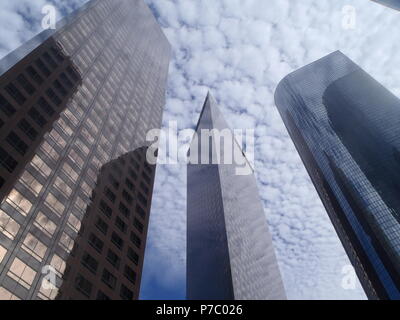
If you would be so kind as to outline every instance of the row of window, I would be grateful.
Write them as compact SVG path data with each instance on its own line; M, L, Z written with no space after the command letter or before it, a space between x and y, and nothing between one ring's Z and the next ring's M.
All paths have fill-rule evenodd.
M93 290L93 284L88 280L79 274L75 280L75 288L83 294L89 298ZM128 288L123 284L121 284L120 289L120 297L124 300L132 300L134 297L134 293ZM111 273L104 269L102 280L105 283L109 286L114 286L115 290L115 286L114 282L113 277L115 278ZM100 290L99 290L97 294L96 300L110 300L110 298L106 295Z

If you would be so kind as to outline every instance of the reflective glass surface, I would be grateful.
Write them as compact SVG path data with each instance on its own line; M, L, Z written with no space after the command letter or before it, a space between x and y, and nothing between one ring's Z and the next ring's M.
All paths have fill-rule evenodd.
M341 52L334 52L326 57L296 71L285 78L279 85L276 91L275 101L288 130L320 196L352 263L369 298L400 299L400 163L399 159L400 141L400 100L387 90Z
M75 254L75 241L80 233L87 234L82 222L94 197L93 191L101 176L101 168L145 145L145 136L148 130L161 126L170 53L170 46L150 10L141 0L93 0L59 23L56 32L45 31L0 61L0 117L5 124L0 129L0 194L1 198L0 215L0 257L0 295L10 299L53 299L57 297L90 299L110 297L111 293L97 292L96 281L100 284L103 266L99 264L96 276L91 278L85 274L68 278L69 267L66 263L71 254ZM127 221L117 223L120 229L126 224L135 225L141 229L133 239L144 247L152 192L153 169L143 177L140 170L145 166L143 154L135 179L116 174L120 185L126 178L132 179L131 190L119 193L114 190L106 195L115 195L115 206L109 205L111 215L118 213L119 199L125 195L124 213L133 212ZM136 283L140 283L141 261L138 267L132 262L118 270L112 298L131 299L138 295L127 283L119 280L129 275L131 281L135 270L138 275ZM49 265L57 271L56 287L43 286ZM63 296L59 291L62 282L69 280L80 293ZM94 266L101 257L89 257L81 255L86 265ZM130 255L143 257L144 251L131 248ZM121 257L127 257L129 246L125 243ZM103 241L107 244L112 241L110 234ZM141 213L135 211L135 205L142 206ZM141 182L146 184L147 192L140 188ZM136 204L139 198L147 204ZM105 222L115 226L115 220ZM92 237L94 245L101 243Z

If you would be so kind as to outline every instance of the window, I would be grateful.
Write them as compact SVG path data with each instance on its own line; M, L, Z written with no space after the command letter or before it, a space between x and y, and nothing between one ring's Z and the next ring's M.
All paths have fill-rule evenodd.
M9 135L7 136L6 141L19 153L24 156L26 153L28 149L28 145L22 140L19 137L15 132L11 131Z
M133 200L132 196L125 190L123 190L122 194L123 198L128 202L126 203L132 204Z
M67 234L64 232L63 232L60 239L60 245L69 253L71 252L74 246L74 242L72 238Z
M25 103L26 99L25 97L20 91L14 84L10 83L5 88L5 90L19 105L23 105Z
M22 130L21 131L25 133L28 138L33 141L35 140L38 134L38 132L31 126L29 122L24 119L23 119L18 123L18 127Z
M117 248L122 249L123 245L123 241L114 231L111 238L111 242L115 244Z
M89 244L100 253L101 253L104 245L103 241L98 238L95 234L91 233L89 237Z
M136 205L136 211L139 215L141 217L144 219L146 215L146 211L141 207L142 206Z
M16 110L0 93L0 109L3 113L9 117L11 117L16 111Z
M126 232L127 228L127 226L121 218L117 217L116 216L115 224L119 230L120 230L124 233Z
M142 182L141 181L140 186L147 196L149 193L149 188Z
M136 280L136 272L129 267L130 266L125 266L124 271L124 275L131 283L135 284Z
M65 206L51 193L49 193L45 200L45 204L51 208L58 216L61 216L65 208Z
M46 90L46 93L50 100L57 106L59 106L62 102L62 101L51 88L50 88Z
M35 107L33 107L29 110L28 114L31 118L33 120L39 125L37 126L43 127L47 122L47 121L39 112Z
M116 196L110 189L106 187L104 191L104 193L109 200L113 203L115 202Z
M38 99L38 104L40 108L44 113L50 117L52 117L54 115L55 111L47 101L42 97Z
M112 289L114 289L116 285L116 281L117 281L115 276L106 269L104 269L102 276L102 281L108 286Z
M4 288L2 287L0 287L0 300L20 300L20 298L16 296L15 295Z
M63 166L63 170L70 179L74 182L76 182L79 176L77 172L66 162L65 162Z
M68 197L72 194L72 190L64 180L59 177L58 176L54 182L54 185L64 196Z
M89 298L92 290L92 284L86 279L81 275L80 274L76 277L75 282L75 288L83 294Z
M37 180L27 171L25 171L21 177L21 181L23 185L29 189L35 196L38 196L43 187L41 183Z
M20 228L20 225L13 219L2 210L0 208L0 232L2 233L10 239L13 240L17 234Z
M80 79L80 77L74 69L70 66L68 66L66 70L67 70L67 72L71 77L74 81L78 82Z
M121 283L120 297L124 300L133 300L133 292L127 288L127 287L122 284Z
M109 248L107 255L107 260L117 269L119 268L120 262L121 260L119 256L110 249Z
M138 265L139 261L139 256L133 249L129 247L128 249L127 256L135 265Z
M142 176L146 182L150 185L151 184L151 180L149 176L144 172L142 172Z
M82 257L81 263L90 271L94 274L96 274L98 266L98 263L95 258L94 258L89 254L86 252L85 252Z
M26 68L26 71L33 81L40 85L43 83L43 79L36 71L32 66L30 66Z
M121 202L120 202L119 206L119 210L123 215L124 216L127 218L130 216L130 212L128 208Z
M52 257L50 264L56 271L57 274L60 278L63 275L66 268L66 262L60 257L56 254Z
M81 222L75 215L71 214L70 215L68 219L68 226L72 228L75 232L79 232L81 228Z
M130 181L127 177L125 181L127 188L128 186L129 190L134 191L135 189L134 185L133 185L132 181Z
M101 211L109 218L111 217L112 213L112 209L102 200L101 199L99 206Z
M37 155L35 155L35 156L32 160L32 164L43 176L47 178L49 176L52 171L50 167Z
M22 249L24 250L37 260L41 262L43 259L47 250L47 247L35 237L30 233L26 236L26 237L22 245Z
M17 82L21 85L28 94L31 95L35 92L35 89L25 76L22 74L20 74L17 78Z
M66 90L58 80L55 80L53 83L53 84L56 89L63 97L67 96L67 92Z
M131 232L131 234L130 238L132 242L136 247L140 249L141 245L141 241L140 237L139 237L133 232Z
M18 163L14 158L9 155L4 149L0 147L0 165L1 165L7 170L12 173L15 169Z
M135 217L134 222L133 224L136 229L141 233L143 232L144 228L143 224L136 218Z
M39 212L35 220L34 225L38 228L48 236L50 237L53 236L57 227L55 223L49 219L46 215L41 212Z
M43 57L46 62L52 69L56 69L57 68L57 64L49 54L50 53L45 52L43 55Z
M146 208L148 203L146 197L140 192L138 192L138 196L137 194L139 202L142 203Z
M135 180L137 180L137 175L133 170L129 170L129 173L131 177Z
M98 293L96 299L97 300L111 300L110 298L101 291L98 291Z
M64 72L60 74L60 79L61 81L64 85L65 86L70 89L73 87L73 83L69 80L65 73Z
M21 259L15 258L7 274L7 275L13 279L18 283L27 289L29 289L32 284L34 279L36 275L36 272L22 261Z
M63 62L64 60L64 58L60 53L61 50L55 47L52 47L50 48L51 52L58 62Z
M108 226L106 222L105 222L99 217L98 217L95 225L96 225L97 228L105 235L106 235L108 230Z
M119 187L119 183L114 177L111 173L109 176L109 180L112 185L115 189L118 189Z
M24 216L26 216L29 212L32 206L32 203L23 196L20 192L15 189L13 189L8 196L6 200L6 202L16 210L16 211Z

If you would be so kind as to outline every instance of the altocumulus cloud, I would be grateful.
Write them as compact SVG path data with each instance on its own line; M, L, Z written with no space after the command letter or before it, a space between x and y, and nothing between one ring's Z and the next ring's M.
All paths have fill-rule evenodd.
M173 60L171 64L164 126L171 120L177 120L180 129L194 127L208 88L214 95L232 128L255 128L256 136L255 150L257 179L272 233L288 296L293 299L356 299L365 297L358 283L354 291L341 288L342 270L349 262L274 106L273 95L277 83L288 73L333 51L340 49L396 94L400 94L400 88L396 84L400 71L392 67L400 63L399 44L394 31L400 28L400 17L396 12L366 0L305 0L301 1L281 0L146 0L157 17L173 47ZM184 298L186 233L186 168L178 165L160 165L157 174L141 298ZM40 31L41 9L44 4L55 4L61 17L87 1L83 0L54 1L2 0L0 6L0 58ZM356 28L347 30L342 27L343 7L350 5L356 9Z
M171 120L177 120L180 128L194 127L207 91L211 89L232 128L256 128L255 154L257 179L272 233L288 296L293 299L364 299L365 295L358 282L354 290L346 290L341 286L343 277L342 270L349 262L317 195L274 106L273 93L278 83L286 74L335 50L341 50L395 93L400 93L395 80L399 78L399 71L392 67L400 62L398 52L400 45L392 31L400 27L400 16L394 11L365 0L351 1L307 0L303 1L283 0L148 0L173 47L174 57L170 70L168 97L164 125ZM159 166L144 279L143 298L166 297L153 292L152 285L156 283L169 287L175 286L184 297L185 261L185 203L186 171L184 166ZM352 6L355 11L355 28L343 29L344 12L349 12L347 6Z

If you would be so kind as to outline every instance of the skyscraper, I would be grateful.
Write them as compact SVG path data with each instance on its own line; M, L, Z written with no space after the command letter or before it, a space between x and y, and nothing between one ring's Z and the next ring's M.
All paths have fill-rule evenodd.
M373 1L386 6L388 7L396 10L400 10L400 1L398 0L371 0Z
M111 300L122 299L127 300L138 299L139 294L144 253L154 180L155 166L148 164L146 160L147 146L128 153L104 165L100 170L95 188L92 193L91 201L81 222L75 221L80 231L74 242L74 247L66 262L64 275L64 279L56 299L84 299ZM120 283L120 287L116 284Z
M197 135L190 146L190 162L187 168L187 299L202 299L242 300L247 299L286 299L285 293L272 242L253 171L245 156L236 141L225 134L231 132L213 98L209 94L203 107L196 130ZM224 150L218 150L218 134L223 134ZM238 175L237 169L244 166L250 170L247 175ZM214 154L220 154L220 163L213 161ZM227 152L234 153L236 162L227 161L232 155ZM210 137L205 136L209 130L214 130ZM196 156L204 160L196 162Z
M0 299L28 299L81 298L137 298L138 284L130 288L126 280L128 273L139 282L144 251L144 238L147 228L153 176L148 176L146 201L149 207L142 207L143 176L137 172L138 180L127 183L126 172L138 170L134 167L117 176L115 181L101 190L95 187L97 180L105 182L100 169L106 170L111 166L118 166L146 146L145 135L149 129L160 127L165 99L165 90L170 52L170 46L148 7L140 0L93 0L60 22L55 30L46 30L0 61L0 244ZM89 239L94 227L84 222L96 218L92 209L97 206L112 214L102 218L110 231ZM105 269L116 277L111 291L100 293L100 282L106 283ZM123 229L124 222L127 230L134 232L130 226L142 229L128 245ZM110 248L116 261L120 259L121 263L118 269L103 258ZM78 296L70 287L67 295L57 291L72 284L87 295ZM75 267L66 268L76 250ZM86 279L87 273L80 272L81 264L93 273ZM89 245L96 249L101 240L104 252L89 249ZM138 266L127 260L138 255ZM114 233L124 242L119 248ZM54 270L56 287L50 285ZM142 243L140 248L135 247L140 239ZM80 244L80 238L89 240ZM143 161L138 168L146 167ZM92 253L90 259L84 252ZM96 273L92 268L97 263Z
M334 226L367 295L371 299L400 299L400 158L400 100L392 94L341 52L337 51L290 74L281 81L275 93L275 101L284 122Z

